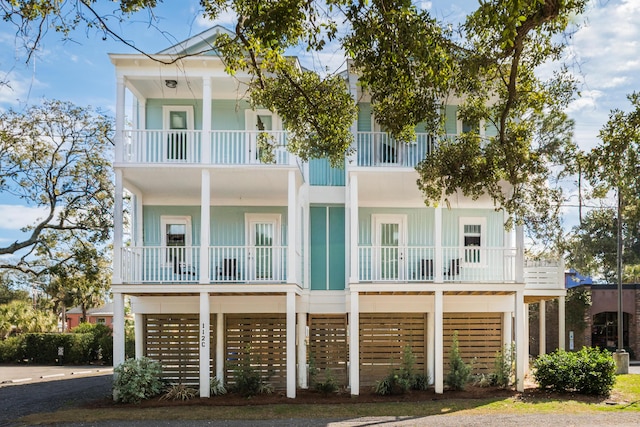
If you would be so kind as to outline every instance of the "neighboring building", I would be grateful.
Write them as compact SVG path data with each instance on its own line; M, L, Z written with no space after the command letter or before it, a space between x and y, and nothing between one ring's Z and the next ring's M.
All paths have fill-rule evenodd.
M189 56L179 60L179 66L163 65L140 54L110 54L117 78L115 183L116 191L113 292L114 306L114 365L124 361L124 298L128 295L135 318L136 354L161 361L166 378L199 385L201 396L209 396L209 380L214 375L226 383L233 381L233 367L250 352L252 360L275 387L285 389L287 397L295 397L297 387L308 387L308 360L324 373L328 368L355 396L400 363L405 346L412 346L417 369L429 375L437 392L441 394L453 332L458 331L462 355L478 369L492 369L496 351L515 342L518 386L521 390L528 360L527 303L565 297L562 262L525 262L522 229L504 231L505 216L488 198L472 200L461 195L452 198L451 208L426 207L417 187L415 165L438 144L431 136L420 132L413 144L398 144L376 125L367 94L360 93L355 74L345 73L345 83L359 103L359 115L354 127L354 153L342 169L332 169L324 158L303 163L287 151L287 136L277 115L265 110L252 111L244 97L247 75L228 76L216 55ZM256 145L258 116L277 143L274 164L261 164ZM193 52L225 29L218 26L158 54L168 60L183 50ZM453 135L463 130L454 102L446 107L447 131ZM130 194L129 218L123 219L123 190ZM125 111L132 105L131 128L125 126Z
M81 323L85 322L93 324L103 324L112 327L113 321L113 303L107 303L102 306L88 309L87 310L87 320L83 319L82 307L75 307L66 311L66 318L67 322L66 329L68 332Z

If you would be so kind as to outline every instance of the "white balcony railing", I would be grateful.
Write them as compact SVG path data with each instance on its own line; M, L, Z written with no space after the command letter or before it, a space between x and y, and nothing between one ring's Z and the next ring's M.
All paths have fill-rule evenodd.
M282 165L288 165L294 160L287 150L287 133L283 131L211 131L207 133L202 131L128 130L124 132L124 156L123 161L127 163L175 163L221 165L273 164ZM259 142L261 134L265 143L263 147Z
M564 260L536 260L526 259L524 265L524 279L527 289L565 289L564 268Z
M208 260L208 278L200 281L200 247L162 247L127 247L122 249L122 278L124 283L281 283L286 282L287 246L220 246L210 247L207 252Z
M458 247L451 247L443 248L439 251L432 247L398 247L360 246L358 262L359 280L363 282L433 282L436 278L436 257L440 257L442 268L441 275L443 282L494 282L503 283L515 281L515 269L516 249L512 248Z
M419 132L416 136L416 140L409 143L401 142L394 139L386 132L358 132L356 137L357 143L357 162L358 166L369 167L414 167L425 158L428 153L435 149L435 140L431 135Z

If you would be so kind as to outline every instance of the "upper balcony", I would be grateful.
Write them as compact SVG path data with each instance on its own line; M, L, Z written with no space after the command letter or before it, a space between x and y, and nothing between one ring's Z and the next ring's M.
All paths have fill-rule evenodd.
M409 143L398 141L386 132L363 132L361 131L356 133L356 150L357 166L362 167L382 167L415 168L427 155L435 150L437 145L436 140L433 136L425 133L418 133L415 140Z
M289 153L287 149L287 132L281 131L215 130L206 132L198 130L186 130L182 131L168 130L126 130L124 134L123 162L130 164L188 164L211 165L258 165L296 166L300 164L297 158ZM261 146L260 142L261 138L268 142L268 147Z

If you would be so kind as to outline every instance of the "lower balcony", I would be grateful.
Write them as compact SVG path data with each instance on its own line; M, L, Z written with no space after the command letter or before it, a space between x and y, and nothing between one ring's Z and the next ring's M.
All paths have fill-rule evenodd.
M469 282L514 283L516 279L516 248L444 247L438 250L434 247L361 246L357 249L359 253L358 276L360 282L432 282L436 281L449 282ZM437 265L441 266L438 272Z
M122 277L123 283L133 284L138 283L286 283L286 261L287 247L281 246L217 246L209 247L207 255L208 261L205 280L201 280L201 247L168 247L156 246L154 247L127 247L122 250Z

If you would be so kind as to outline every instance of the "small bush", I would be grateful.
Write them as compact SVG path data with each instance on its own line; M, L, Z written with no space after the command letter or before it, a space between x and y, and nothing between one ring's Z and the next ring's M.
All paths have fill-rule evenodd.
M515 380L515 375L514 356L515 348L512 344L510 347L504 346L502 351L496 351L496 357L494 363L494 370L490 377L490 385L505 388L512 386Z
M540 389L549 389L562 392L573 391L583 394L607 396L615 385L615 363L611 354L606 350L602 350L598 348L584 347L579 351L574 353L558 350L552 353L539 356L533 363L533 375Z
M414 373L415 357L410 346L403 347L403 356L400 368L392 370L389 375L377 382L374 387L374 392L381 395L402 394L410 390L427 390L430 377L421 373Z
M113 357L113 342L112 331L110 327L103 324L93 324L84 322L74 328L71 332L75 334L82 333L89 334L93 337L88 357L90 361L100 360L106 364L111 364Z
M114 368L114 372L115 376L113 384L114 396L116 401L127 403L136 403L154 396L160 394L163 388L163 383L161 377L162 372L160 363L145 357L138 359L129 359L120 365Z
M227 391L224 385L217 377L213 377L210 381L210 393L212 396L216 396L223 395L227 393Z
M234 370L234 385L233 390L245 397L251 397L260 394L268 394L273 392L272 386L265 382L263 379L260 371L254 367L254 363L251 354L251 347L247 346L244 350L243 358L241 362L237 364ZM259 366L259 361L255 363Z
M471 376L471 366L467 364L463 361L459 351L459 345L457 335L457 331L455 331L453 337L453 341L449 359L449 371L445 379L447 385L454 390L464 390Z
M169 386L165 393L161 398L161 400L180 400L184 401L192 399L198 394L198 391L193 388L187 386L182 384L174 384Z
M328 395L335 392L340 388L331 370L327 369L324 371L326 372L324 381L315 381L314 386L315 390L324 395Z

